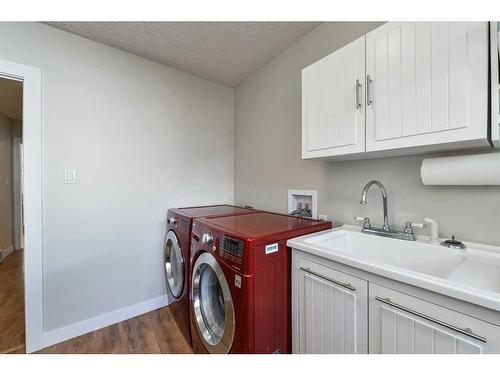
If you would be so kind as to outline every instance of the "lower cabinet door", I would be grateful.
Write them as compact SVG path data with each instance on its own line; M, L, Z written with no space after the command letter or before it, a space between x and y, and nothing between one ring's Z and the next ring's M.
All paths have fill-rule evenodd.
M369 316L370 335L369 352L383 354L465 354L500 353L500 327L469 316L375 284L370 283Z
M299 323L293 327L298 327L298 331L293 334L299 336L294 338L298 343L298 353L327 353L340 354L367 353L367 330L368 316L367 297L368 285L366 281L301 258L298 263L298 291L295 295L297 299L296 312Z

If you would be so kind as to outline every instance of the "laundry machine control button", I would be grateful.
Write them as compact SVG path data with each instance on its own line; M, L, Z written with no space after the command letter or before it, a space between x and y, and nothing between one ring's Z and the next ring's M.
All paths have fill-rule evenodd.
M205 244L212 244L214 242L214 238L212 233L211 232L207 232L203 234L202 238L202 242Z

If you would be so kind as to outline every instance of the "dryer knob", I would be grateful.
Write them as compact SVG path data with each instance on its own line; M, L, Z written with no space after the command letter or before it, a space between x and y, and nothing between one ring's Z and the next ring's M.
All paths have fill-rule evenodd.
M212 233L208 232L207 232L203 234L202 238L202 242L205 244L212 244L214 242L214 238Z
M168 218L168 222L171 226L172 225L177 223L177 219L175 217L172 217Z

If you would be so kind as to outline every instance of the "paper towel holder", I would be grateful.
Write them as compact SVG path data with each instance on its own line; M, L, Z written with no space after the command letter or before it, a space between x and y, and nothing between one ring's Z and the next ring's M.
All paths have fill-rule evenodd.
M500 186L500 152L491 152L487 153L427 158L422 161L420 170L421 180L424 185L459 186Z

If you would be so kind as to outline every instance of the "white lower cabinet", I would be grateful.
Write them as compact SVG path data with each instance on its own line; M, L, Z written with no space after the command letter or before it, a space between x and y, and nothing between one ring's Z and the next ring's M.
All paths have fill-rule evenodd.
M370 338L369 353L388 354L465 354L500 353L500 327L460 313L378 285L370 283L369 320L369 334Z
M480 319L459 311L470 311L471 305L465 302L447 306L448 300L434 297L433 303L409 294L411 290L402 283L399 291L379 285L381 278L372 283L373 275L354 269L352 274L342 266L336 269L336 263L310 256L294 249L292 280L292 336L294 353L319 353L342 354L367 353L382 354L472 354L493 353L500 354L500 319L495 317L491 323L482 318L487 315L480 313Z
M296 327L298 328L294 353L319 353L342 354L367 353L367 328L368 318L367 293L368 287L366 281L307 260L300 260L298 276L298 288L295 295L298 309L294 318L297 322Z

